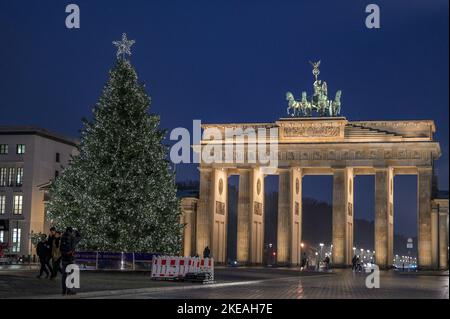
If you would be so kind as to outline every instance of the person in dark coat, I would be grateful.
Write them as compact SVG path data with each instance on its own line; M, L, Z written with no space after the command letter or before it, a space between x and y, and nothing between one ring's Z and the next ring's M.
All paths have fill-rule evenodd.
M305 252L303 252L301 262L301 268L305 268L307 263L307 256Z
M330 260L329 256L326 256L324 260L325 266L327 271L329 268Z
M50 248L50 250L53 246L53 241L55 240L56 234L56 229L55 227L51 227L50 230L47 241Z
M54 241L53 239L53 244L51 248L52 250L52 264L53 270L52 274L51 279L53 279L57 277L58 272L61 272L61 266L60 268L61 260L60 242L61 240L61 233L60 231L56 231Z
M357 257L355 254L352 259L352 270L356 270Z
M49 248L47 239L46 235L42 235L41 240L37 245L36 250L36 252L39 258L40 264L40 269L39 274L36 278L41 278L44 272L46 275L47 279L52 272L52 269L49 263L50 257L50 248Z
M81 239L81 236L79 232L71 227L67 227L66 230L62 236L60 242L61 263L62 267L62 295L72 295L76 293L67 287L66 282L67 275L66 269L69 265L74 263L75 259L75 250L78 244Z
M208 246L206 246L203 252L203 258L210 258L210 250Z

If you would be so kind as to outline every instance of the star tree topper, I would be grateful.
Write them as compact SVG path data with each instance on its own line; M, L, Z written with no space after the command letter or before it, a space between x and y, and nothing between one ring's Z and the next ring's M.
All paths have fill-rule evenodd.
M135 42L134 40L128 40L127 37L126 33L123 33L122 36L122 40L120 41L113 41L113 43L117 48L117 52L116 54L117 58L121 58L119 57L125 58L126 55L130 55L132 54L130 49L131 47Z

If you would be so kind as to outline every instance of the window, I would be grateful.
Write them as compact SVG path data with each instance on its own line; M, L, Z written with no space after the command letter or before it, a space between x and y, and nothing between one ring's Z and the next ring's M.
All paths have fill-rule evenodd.
M55 179L59 176L59 171L57 170L55 170L55 175L54 173Z
M7 180L7 168L3 167L1 168L0 169L0 186L6 186Z
M60 162L60 153L56 153L55 161L58 163Z
M25 154L25 144L17 144L16 153L19 154Z
M15 173L14 175L15 168L11 167L12 168L9 168L8 185L9 186L14 186L14 177Z
M0 230L0 243L4 243L4 231L2 230Z
M16 173L16 186L22 186L23 180L23 169L24 168L21 167L17 168Z
M17 215L21 215L23 211L23 195L14 195L13 208L13 214Z
M8 154L8 144L0 144L0 154L4 155Z
M14 228L13 230L12 247L12 252L14 252L16 253L20 251L21 233L21 229L19 228Z
M0 215L1 215L5 214L6 200L6 195L0 195Z

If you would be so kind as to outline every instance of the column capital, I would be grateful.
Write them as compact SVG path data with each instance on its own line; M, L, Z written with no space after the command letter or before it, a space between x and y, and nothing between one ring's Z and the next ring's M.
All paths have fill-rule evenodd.
M333 174L336 173L350 173L354 175L354 170L353 172L354 168L353 167L349 167L346 166L342 167L332 167L332 170Z
M290 172L294 174L297 172L298 173L300 178L303 178L303 171L301 167L291 167Z
M212 172L212 168L210 167L198 167L197 169L201 172Z
M393 173L394 171L394 167L390 166L374 166L373 169L375 172L379 171L384 172L382 171L387 171L392 170Z
M228 168L222 167L214 167L214 170L217 171L223 171L224 173L228 175Z
M433 169L431 166L427 166L425 167L417 167L418 172L421 173L432 173Z
M345 166L332 166L331 168L333 172L336 171L342 171L347 169L349 167Z

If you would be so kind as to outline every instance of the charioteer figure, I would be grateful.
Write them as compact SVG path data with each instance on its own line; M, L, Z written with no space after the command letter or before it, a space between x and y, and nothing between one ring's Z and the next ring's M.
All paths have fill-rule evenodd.
M317 62L310 62L313 68L312 74L313 73L315 79L313 86L314 91L313 96L308 99L307 93L303 90L302 97L300 101L295 100L293 93L289 92L286 93L286 99L288 102L287 114L293 117L311 117L314 110L319 117L335 117L340 115L341 105L341 100L342 90L337 90L334 100L328 100L328 90L326 82L318 79L320 72L319 68L321 61Z

